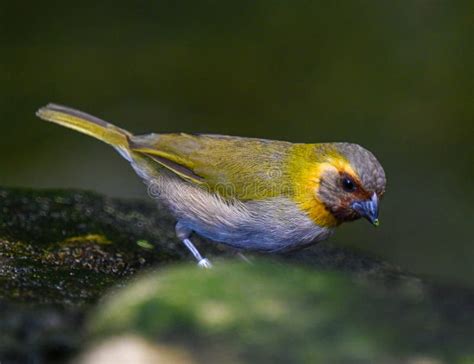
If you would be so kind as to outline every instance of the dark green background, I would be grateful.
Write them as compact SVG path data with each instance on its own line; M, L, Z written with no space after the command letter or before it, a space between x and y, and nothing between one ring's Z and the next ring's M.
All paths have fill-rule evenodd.
M386 169L388 185L381 213L382 226L376 230L363 221L343 226L332 239L335 243L359 248L399 264L409 270L474 284L473 204L474 40L474 1L342 1L336 2L302 1L170 1L86 1L2 2L0 12L0 185L36 187L70 187L90 189L112 195L145 197L145 190L126 163L108 147L89 138L36 119L34 113L39 106L52 101L80 108L136 132L169 131L204 132L281 139L298 142L343 141L358 142L375 153Z

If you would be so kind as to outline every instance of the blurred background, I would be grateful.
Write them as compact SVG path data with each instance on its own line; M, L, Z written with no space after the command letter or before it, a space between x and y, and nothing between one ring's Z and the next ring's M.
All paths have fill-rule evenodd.
M344 2L259 0L217 1L127 1L110 1L86 1L2 2L0 14L0 38L2 46L0 61L0 185L39 188L77 188L94 190L112 196L146 198L146 191L129 166L109 147L83 135L41 121L34 116L36 109L50 101L70 105L108 120L137 133L178 131L227 134L305 142L347 141L361 144L374 152L386 169L388 185L381 211L381 227L376 230L363 221L343 226L332 239L335 244L349 246L398 264L406 270L474 286L473 192L474 164L474 3L470 1L348 1Z

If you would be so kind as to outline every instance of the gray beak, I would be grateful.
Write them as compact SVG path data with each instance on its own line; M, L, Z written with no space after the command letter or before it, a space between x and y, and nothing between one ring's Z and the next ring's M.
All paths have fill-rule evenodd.
M368 220L375 226L379 226L378 213L378 198L375 191L370 200L362 201L356 201L352 203L351 207L363 217L364 217Z

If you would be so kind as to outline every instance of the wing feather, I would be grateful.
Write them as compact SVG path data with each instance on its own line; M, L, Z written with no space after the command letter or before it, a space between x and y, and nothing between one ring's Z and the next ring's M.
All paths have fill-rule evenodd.
M132 136L129 143L132 150L139 153L143 153L188 181L206 187L224 197L235 198L242 200L257 199L275 196L280 196L285 193L280 188L286 176L285 162L292 147L292 143L251 138L232 137L216 135L195 135L180 133L174 134L151 134L140 136Z

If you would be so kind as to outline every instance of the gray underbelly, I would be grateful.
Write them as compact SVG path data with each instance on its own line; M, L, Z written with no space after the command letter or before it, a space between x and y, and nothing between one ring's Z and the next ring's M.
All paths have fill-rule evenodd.
M214 241L226 244L238 249L267 252L287 251L302 248L314 243L327 239L332 233L333 229L320 227L315 224L289 200L284 198L275 198L270 200L255 202L247 205L251 213L252 218L238 223L222 224L209 224L207 220L202 221L198 218L182 220L189 228L201 236Z
M243 250L265 252L281 252L294 250L305 247L313 243L326 239L330 235L325 233L318 236L294 236L281 238L281 235L275 234L275 230L264 229L254 229L250 230L243 225L238 231L219 231L208 229L204 226L200 225L194 225L190 227L199 235L210 240L231 246L234 248Z
M138 163L135 159L132 164L137 172L147 182L149 194L154 198L162 201L167 205L180 223L201 236L211 240L229 245L239 249L271 252L297 249L328 238L332 234L333 229L318 226L287 197L277 197L252 202L228 201L216 195L183 180L170 172L163 170L158 173L157 168L152 168L142 161Z

